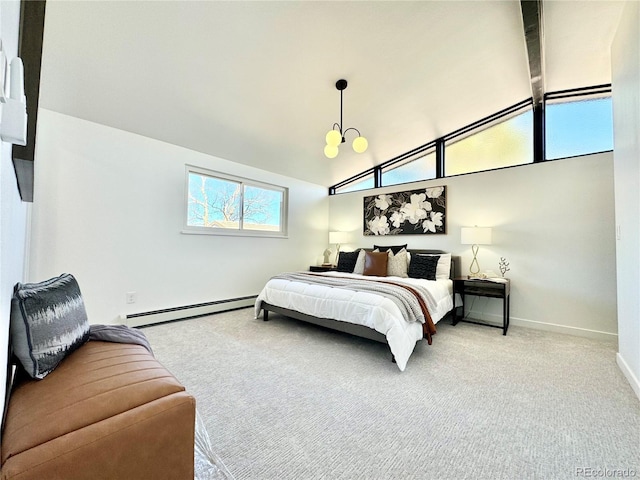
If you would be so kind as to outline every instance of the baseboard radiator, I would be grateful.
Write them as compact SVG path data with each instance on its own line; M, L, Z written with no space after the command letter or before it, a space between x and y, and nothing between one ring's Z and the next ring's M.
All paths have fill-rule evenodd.
M152 311L147 312L135 313L122 316L123 323L130 327L141 327L161 323L190 319L227 311L250 307L254 306L257 295L221 300L197 304Z

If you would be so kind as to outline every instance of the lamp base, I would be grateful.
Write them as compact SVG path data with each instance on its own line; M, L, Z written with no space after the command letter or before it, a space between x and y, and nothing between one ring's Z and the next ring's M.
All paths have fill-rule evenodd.
M472 247L473 259L470 265L470 273L468 276L469 279L474 278L482 278L480 273L480 269L479 264L477 260L477 254L479 249L478 245L473 244Z
M336 243L336 251L335 262L333 266L336 267L337 267L339 258L340 250L341 245L338 243Z

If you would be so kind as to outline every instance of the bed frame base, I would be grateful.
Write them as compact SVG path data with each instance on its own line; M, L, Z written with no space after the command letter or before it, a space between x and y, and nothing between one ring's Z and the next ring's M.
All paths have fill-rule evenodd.
M330 329L372 340L388 345L386 338L384 335L368 327L331 319L316 317L295 311L273 305L263 301L261 305L263 316L263 321L269 321L269 311L276 313L325 328ZM455 308L443 316L443 320L449 317L453 320ZM391 362L396 363L394 355L391 352Z
M323 327L376 341L382 343L387 344L386 336L368 327L332 319L316 317L270 304L262 301L263 321L268 321L268 314L270 311L276 313Z
M263 316L263 321L268 321L269 311L319 326L325 328L338 331L368 339L388 345L386 338L384 335L368 327L349 323L332 319L316 317L299 312L276 306L263 301L261 305ZM396 363L395 357L390 351L392 363Z

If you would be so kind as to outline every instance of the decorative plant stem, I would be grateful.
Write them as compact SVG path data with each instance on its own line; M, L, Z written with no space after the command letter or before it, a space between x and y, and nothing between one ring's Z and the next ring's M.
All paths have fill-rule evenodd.
M509 264L504 257L502 257L500 258L499 267L502 277L504 277L505 273L510 270L509 265Z

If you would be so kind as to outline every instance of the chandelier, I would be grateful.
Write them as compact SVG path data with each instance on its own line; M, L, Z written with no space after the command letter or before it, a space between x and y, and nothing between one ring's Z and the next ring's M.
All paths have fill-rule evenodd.
M355 128L347 128L343 130L343 92L347 87L347 80L341 79L336 82L336 89L340 91L340 123L334 123L332 128L326 135L326 144L324 148L324 153L327 158L335 158L339 152L338 148L341 143L345 143L345 136L348 131L352 130L356 132L357 136L353 141L352 145L353 149L356 153L362 153L366 151L368 147L368 142L365 137L361 136L360 132Z

